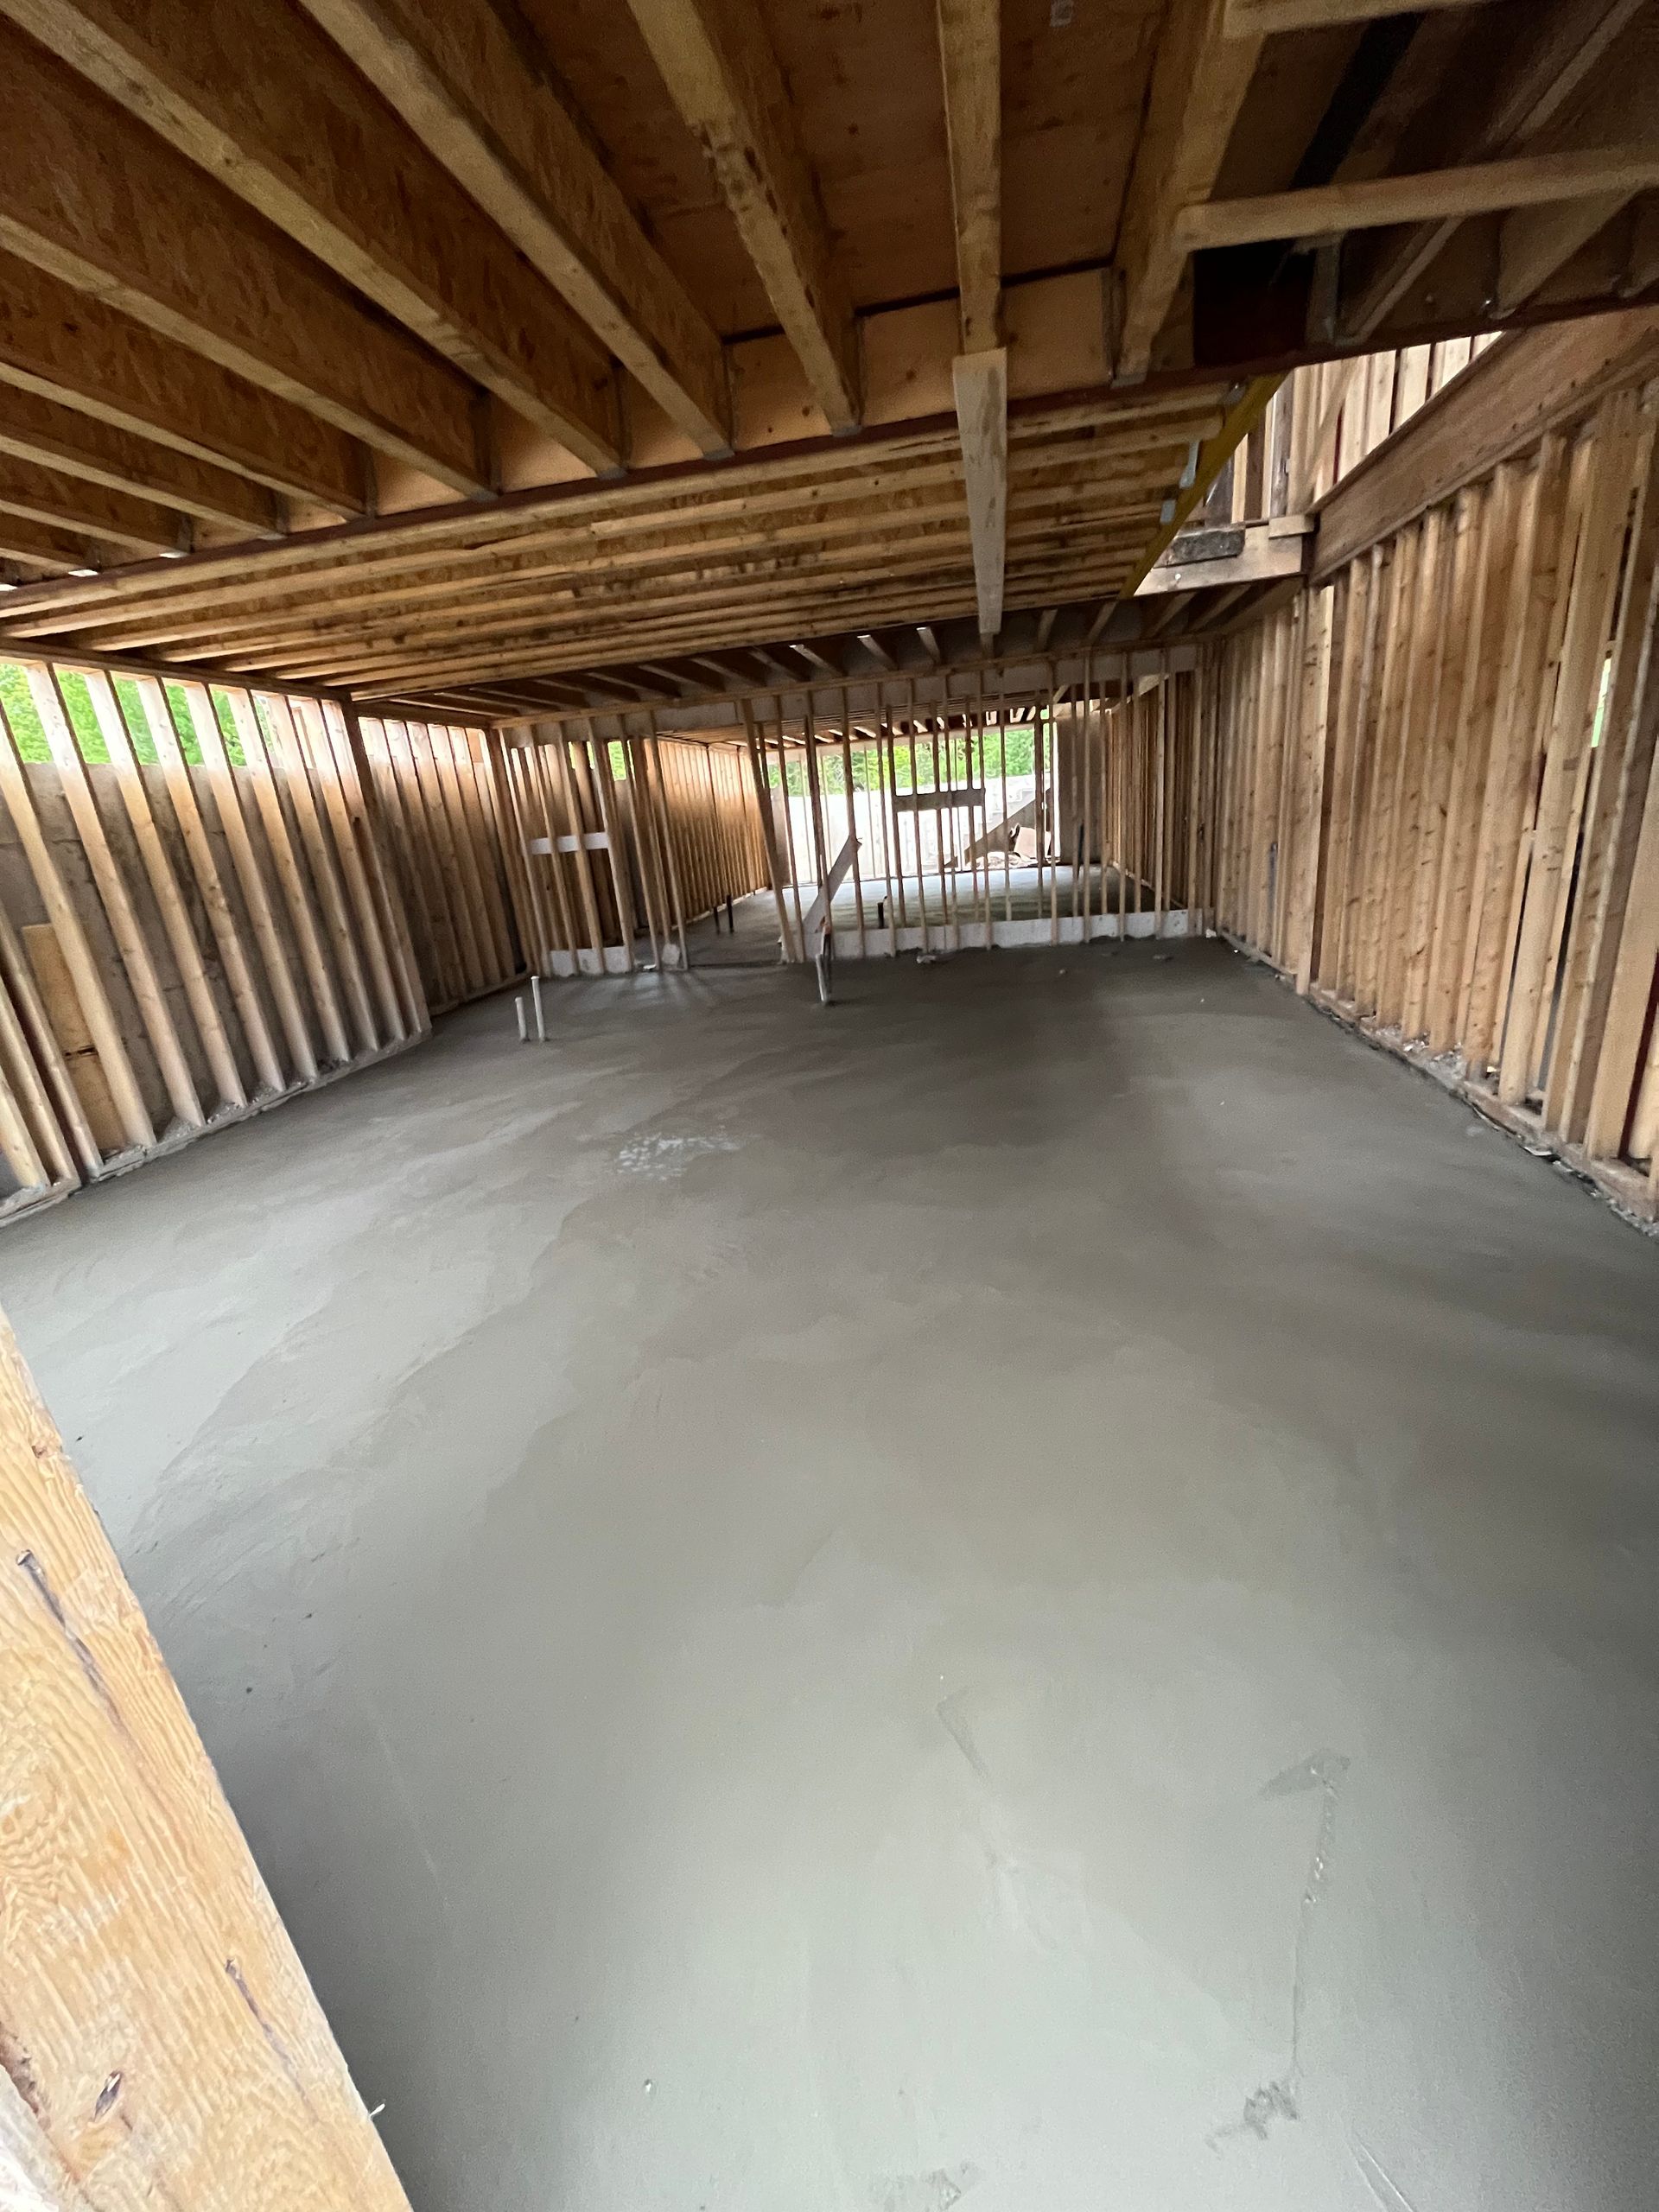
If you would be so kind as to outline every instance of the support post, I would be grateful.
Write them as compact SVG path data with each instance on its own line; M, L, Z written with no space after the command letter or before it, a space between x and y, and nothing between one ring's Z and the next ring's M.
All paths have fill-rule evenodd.
M974 562L979 630L988 652L1001 627L1007 556L1007 358L1006 347L995 347L957 358L952 372Z

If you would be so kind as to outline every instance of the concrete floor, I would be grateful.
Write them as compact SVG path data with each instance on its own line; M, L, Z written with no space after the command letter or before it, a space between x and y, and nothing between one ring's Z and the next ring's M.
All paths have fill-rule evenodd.
M555 1046L520 1048L504 1000L454 1019L430 1046L0 1236L0 1294L69 1437L420 2212L1545 2212L1650 2208L1659 2163L1659 1244L1213 944L849 968L828 1013L800 975L729 973L559 987Z

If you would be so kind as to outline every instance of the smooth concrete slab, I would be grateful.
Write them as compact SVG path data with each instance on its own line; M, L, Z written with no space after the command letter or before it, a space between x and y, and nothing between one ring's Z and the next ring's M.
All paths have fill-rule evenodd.
M550 989L554 1045L520 1047L505 999L469 1010L424 1048L0 1236L0 1293L129 1567L420 2212L1633 2212L1653 2204L1659 2120L1659 1244L1216 944L986 955L842 969L830 1011L798 973L654 977Z

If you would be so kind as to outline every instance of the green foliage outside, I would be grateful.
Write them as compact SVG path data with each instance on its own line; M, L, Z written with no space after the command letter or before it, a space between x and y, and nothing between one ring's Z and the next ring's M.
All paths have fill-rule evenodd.
M964 785L969 779L966 740L959 734L938 741L938 777L935 778L935 747L931 739L911 743L894 740L892 753L899 791ZM1032 724L1001 730L991 729L975 740L974 776L995 785L1005 772L1010 779L1033 774L1036 729ZM854 789L872 791L883 788L881 757L873 746L852 753ZM825 745L818 754L820 788L824 794L842 794L845 787L843 755ZM807 793L804 753L798 751L787 755L787 789L792 797ZM780 769L771 747L767 750L769 782L778 788Z
M993 728L975 740L974 774L991 785L1033 773L1036 726L1027 724L1000 730ZM23 760L48 761L50 750L22 666L0 662L0 705ZM84 677L67 671L60 677L60 690L82 758L89 764L107 764L109 756ZM935 744L931 739L908 742L894 740L892 751L899 790L936 788ZM154 766L157 757L134 682L117 675L112 684L140 762ZM937 741L938 783L957 786L969 781L967 741L957 734ZM168 682L163 685L184 759L194 766L202 761L181 688ZM851 753L855 789L876 791L882 788L881 754L874 746L866 746ZM823 745L818 757L821 791L841 796L845 789L843 757L833 744ZM210 690L228 757L237 767L247 765L227 702L220 692ZM786 758L787 789L792 797L807 794L804 753L796 749ZM609 749L613 772L619 782L629 776L626 750L620 741L612 740ZM771 746L766 750L768 779L777 788L780 768ZM269 718L256 699L255 710L263 734L270 738Z
M43 762L50 759L49 747L22 669L16 664L0 663L0 704L24 760ZM60 688L81 756L91 766L108 763L108 748L99 727L84 677L67 671L60 677ZM112 683L139 761L153 766L158 758L133 681L118 675ZM201 764L200 747L192 728L183 693L177 684L164 685L183 757L194 766ZM229 759L235 766L247 765L226 701L217 692L210 692Z

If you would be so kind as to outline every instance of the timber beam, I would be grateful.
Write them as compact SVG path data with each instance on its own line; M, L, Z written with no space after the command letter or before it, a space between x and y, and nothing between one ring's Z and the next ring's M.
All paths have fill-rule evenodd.
M1171 0L1157 50L1147 111L1126 194L1116 258L1122 290L1116 372L1120 383L1141 382L1152 366L1154 346L1176 297L1188 256L1174 234L1180 211L1210 199L1260 58L1262 33L1230 34L1225 22L1225 0Z
M1319 525L1311 571L1315 584L1330 578L1354 557L1550 430L1581 413L1600 396L1659 372L1659 309L1645 308L1512 334L1498 341L1423 405L1405 426L1342 479L1315 509Z
M830 430L851 430L861 418L860 379L851 307L836 267L811 171L794 130L790 99L756 0L628 0L673 101L703 149L712 173Z
M1303 574L1307 565L1316 525L1309 516L1287 516L1243 524L1206 525L1180 532L1137 587L1135 597L1142 598L1255 584Z
M823 683L734 692L728 696L651 710L658 730L723 734L744 727L744 710L798 730L810 716L816 727L840 728L842 721L879 721L895 682L902 685L906 711L970 713L982 700L1027 699L1090 681L1098 687L1116 683L1120 687L1160 675L1188 673L1198 665L1196 645L1177 645L1164 650L1113 649L1087 658L1077 652L1050 659L973 659L938 671L854 676ZM641 734L644 721L625 709L609 715L575 709L565 716L544 713L534 720L592 722L594 735L607 738ZM532 742L526 716L523 737L515 736L516 722L504 723L510 742Z
M278 536L283 525L272 493L219 466L177 451L32 391L14 387L0 399L0 453L124 493L138 495L191 517L256 536Z

